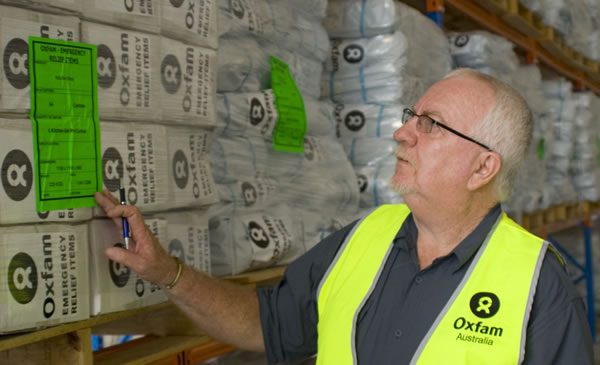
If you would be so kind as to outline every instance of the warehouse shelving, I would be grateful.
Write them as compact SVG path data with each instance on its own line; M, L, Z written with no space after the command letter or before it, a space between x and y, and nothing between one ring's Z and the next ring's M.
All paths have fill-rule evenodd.
M169 302L148 307L101 315L82 321L60 325L28 333L0 336L0 364L35 364L39 363L62 364L182 364L197 363L233 350L231 346L213 340L202 334ZM586 58L566 45L560 36L516 0L416 0L407 2L413 4L417 2L426 7L435 21L442 22L444 9L448 6L448 11L470 19L481 26L510 40L525 51L528 62L540 62L573 81L577 89L588 89L600 94L600 66L598 62ZM573 207L561 206L523 217L523 224L534 232L544 237L563 229L580 225L589 230L593 217L600 212L600 205L584 203ZM92 334L126 334L131 333L152 334L142 338L93 353L91 343ZM282 276L283 268L277 267L227 279L245 285L262 285L277 280ZM591 262L583 265L587 275L591 274ZM586 237L586 251L591 242ZM591 257L591 253L587 251L587 258Z
M231 346L215 341L204 335L196 328L171 303L163 303L152 306L101 315L82 321L64 324L27 333L0 336L0 364L112 364L189 364L183 360L192 360L196 363L233 350ZM109 334L129 333L154 334L141 339L92 353L91 338L92 334ZM228 278L226 280L249 286L265 285L279 279L283 273L284 267L275 267Z

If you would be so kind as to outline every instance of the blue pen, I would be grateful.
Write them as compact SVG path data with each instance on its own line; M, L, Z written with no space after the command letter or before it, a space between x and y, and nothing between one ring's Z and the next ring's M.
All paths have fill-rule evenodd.
M122 217L123 236L124 240L124 244L126 249L129 249L129 241L130 237L129 230L129 226L128 221L126 217ZM121 205L125 205L127 204L126 199L125 189L122 184L122 181L120 181L119 186L120 203Z

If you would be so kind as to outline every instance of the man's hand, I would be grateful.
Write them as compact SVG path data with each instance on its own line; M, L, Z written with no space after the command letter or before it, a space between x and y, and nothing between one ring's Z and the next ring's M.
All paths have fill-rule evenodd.
M164 286L172 282L177 273L177 265L175 261L162 247L159 242L145 224L143 217L138 208L134 206L124 205L120 205L116 198L110 192L105 190L103 193L96 193L95 197L97 202L104 210L108 217L112 218L119 229L122 229L122 217L127 218L128 220L132 237L132 241L129 250L118 247L110 247L105 250L105 254L112 260L125 265L138 274L145 280Z

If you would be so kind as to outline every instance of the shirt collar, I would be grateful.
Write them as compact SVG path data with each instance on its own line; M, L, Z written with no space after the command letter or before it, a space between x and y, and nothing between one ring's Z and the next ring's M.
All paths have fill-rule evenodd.
M455 256L457 260L455 270L459 269L472 258L487 237L499 216L502 212L500 204L496 204L486 215L477 226L448 256ZM416 244L417 234L417 228L411 212L407 218L399 231L396 235L394 240L394 244L401 249L405 249L414 248Z

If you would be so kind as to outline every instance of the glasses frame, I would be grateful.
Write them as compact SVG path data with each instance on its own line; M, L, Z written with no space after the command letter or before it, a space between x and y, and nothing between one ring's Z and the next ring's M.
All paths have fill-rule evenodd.
M402 124L403 126L411 119L414 117L421 118L426 118L430 120L432 127L436 125L460 137L478 145L484 148L489 151L493 151L493 149L486 145L458 131L434 119L427 115L419 115L413 110L409 108L403 108ZM420 131L428 134L431 133L431 128L428 132ZM408 118L404 119L406 115Z

